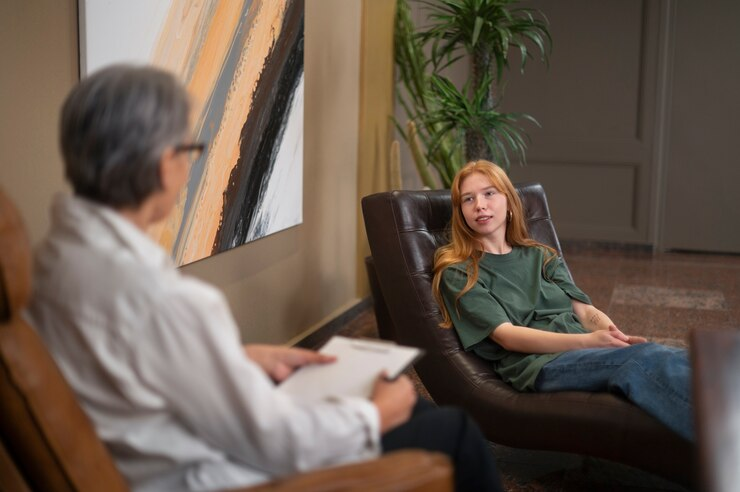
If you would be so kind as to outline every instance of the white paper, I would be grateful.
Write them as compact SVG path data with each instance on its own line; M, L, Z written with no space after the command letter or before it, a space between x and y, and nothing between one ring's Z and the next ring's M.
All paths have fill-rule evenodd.
M333 336L318 352L338 357L334 363L306 366L300 369L278 387L298 399L306 401L316 401L334 397L370 397L374 383L380 373L385 370L389 378L396 378L423 352L417 348L397 345L389 342Z

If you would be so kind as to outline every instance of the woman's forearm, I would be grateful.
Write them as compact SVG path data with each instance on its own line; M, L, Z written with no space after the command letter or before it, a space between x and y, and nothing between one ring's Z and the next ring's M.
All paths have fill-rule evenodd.
M567 334L550 332L504 323L495 329L490 336L497 343L507 350L515 352L543 354L573 350L587 347L586 334Z
M586 348L609 347L622 347L628 344L619 339L614 333L608 330L598 330L590 333L578 334L555 333L526 327L518 326L508 323L504 323L493 330L490 336L492 340L508 351L532 354L540 354L561 352Z
M583 327L589 331L608 330L610 326L615 326L611 319L604 313L592 305L587 304L574 300L572 302L573 310Z

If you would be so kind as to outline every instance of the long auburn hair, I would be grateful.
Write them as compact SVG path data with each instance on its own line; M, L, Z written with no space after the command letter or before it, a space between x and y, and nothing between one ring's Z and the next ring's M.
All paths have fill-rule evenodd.
M440 287L442 273L447 267L470 260L467 269L467 282L456 298L456 302L477 282L479 271L479 264L484 249L477 233L469 227L462 212L461 185L466 178L475 173L480 173L488 179L498 192L504 194L507 200L507 221L505 239L510 246L537 247L544 250L546 259L543 265L543 272L547 263L557 256L557 252L552 248L530 238L526 225L522 203L516 190L504 171L494 163L484 160L477 160L468 163L458 171L451 186L452 215L450 229L451 242L436 251L434 261L434 275L431 289L444 318L441 327L448 328L452 327L452 320L441 296Z

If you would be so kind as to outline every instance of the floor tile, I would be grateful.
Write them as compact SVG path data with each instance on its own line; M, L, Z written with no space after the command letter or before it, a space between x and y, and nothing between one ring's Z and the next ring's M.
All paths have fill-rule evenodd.
M613 288L612 299L613 304L643 305L663 307L708 310L727 310L728 307L722 292L717 290L693 289L639 285L632 285L618 284Z

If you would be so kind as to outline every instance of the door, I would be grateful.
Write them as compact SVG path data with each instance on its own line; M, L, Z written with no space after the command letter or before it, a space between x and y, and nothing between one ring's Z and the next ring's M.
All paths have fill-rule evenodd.
M737 31L737 21L740 17L740 3L735 0L720 0L708 2L676 2L670 92L665 164L665 182L660 247L666 249L740 253L740 38Z

